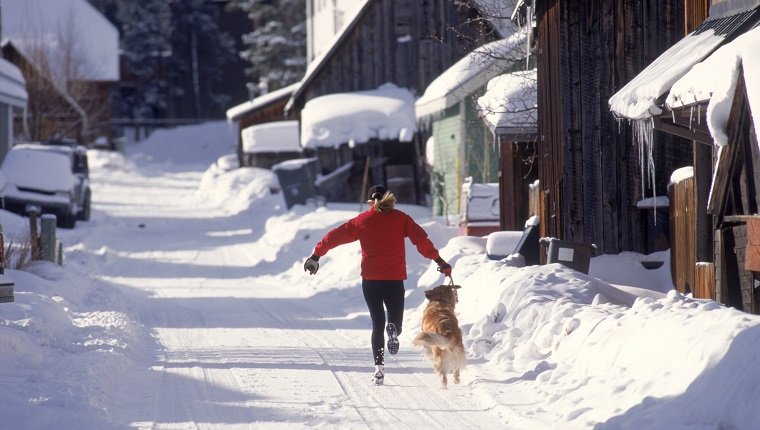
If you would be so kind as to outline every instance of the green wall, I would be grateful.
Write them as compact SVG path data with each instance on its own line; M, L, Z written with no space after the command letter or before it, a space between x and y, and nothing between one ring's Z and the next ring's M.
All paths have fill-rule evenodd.
M433 198L433 210L435 215L443 215L446 211L449 215L459 213L458 190L458 184L461 180L459 173L461 132L462 132L458 105L446 110L443 117L433 121L433 134L435 141L434 163L433 174L431 180L431 194Z
M458 215L460 210L460 189L465 177L472 176L475 183L498 182L498 154L490 132L477 115L475 104L477 99L482 91L478 91L461 103L446 110L442 116L433 122L433 136L435 140L434 166L431 181L431 193L433 200L433 211L435 215L444 215L444 211L451 215ZM463 104L465 108L463 114L460 109Z

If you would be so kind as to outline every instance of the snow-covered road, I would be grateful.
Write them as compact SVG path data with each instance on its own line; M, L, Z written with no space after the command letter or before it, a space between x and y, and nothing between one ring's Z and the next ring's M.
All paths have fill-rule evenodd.
M440 390L429 364L406 343L398 355L387 359L386 386L370 386L372 367L369 349L369 322L358 288L343 288L311 294L297 285L298 279L279 276L275 268L288 269L309 251L280 253L293 261L275 263L261 253L266 218L256 219L256 211L234 214L197 197L202 172L143 167L128 172L96 170L93 177L95 218L89 223L81 223L67 238L80 241L75 258L90 276L122 287L134 317L150 332L156 344L144 354L144 370L128 377L121 388L124 408L110 411L121 420L139 428L182 429L289 428L486 428L496 420L493 410L467 388L453 386L447 391Z
M760 342L760 318L705 300L689 298L673 290L667 251L646 256L629 252L592 258L589 277L558 264L521 267L486 256L486 238L456 236L456 229L432 218L428 207L399 206L420 222L451 266L460 289L457 311L469 359L460 384L441 391L430 365L409 342L419 329L425 291L443 282L434 266L408 245L405 314L400 353L386 359L386 386L370 386L369 318L360 290L360 249L356 243L337 247L322 258L317 276L305 276L301 266L318 239L332 227L357 214L359 205L330 203L326 209L299 205L285 211L282 196L269 191L276 184L269 170L230 167L226 149L200 137L192 146L186 138L131 145L129 157L92 150L93 218L71 230L57 230L64 245L64 266L41 261L5 272L15 281L15 302L0 306L0 402L5 406L0 429L119 429L424 428L616 430L648 428L693 430L757 428L760 367L755 364ZM12 244L24 233L27 220L0 210L0 221ZM649 271L640 264L643 258L664 260L661 268Z

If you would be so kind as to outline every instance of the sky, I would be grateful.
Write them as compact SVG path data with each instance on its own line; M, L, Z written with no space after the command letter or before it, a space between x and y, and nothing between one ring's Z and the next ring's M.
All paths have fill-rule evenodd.
M371 386L370 320L360 291L360 248L354 243L329 251L315 277L304 273L301 265L323 233L363 211L362 205L328 203L326 207L296 206L287 211L274 173L258 168L235 168L233 140L225 128L215 123L153 135L149 140L128 145L126 154L90 150L93 209L91 220L57 232L65 251L63 267L42 261L5 274L15 281L15 303L0 303L0 402L4 407L1 429L307 429L439 428L506 429L754 429L759 421L760 375L760 318L705 300L693 299L672 290L667 251L647 256L631 253L593 257L588 276L556 264L520 267L519 259L491 260L485 249L502 252L488 238L460 236L424 206L398 205L418 221L453 268L453 279L461 287L457 312L468 357L461 384L442 390L429 362L411 341L419 330L425 291L445 281L408 243L405 314L399 354L386 359L385 386ZM27 220L0 210L6 242L22 242ZM659 269L645 270L640 261L663 261Z

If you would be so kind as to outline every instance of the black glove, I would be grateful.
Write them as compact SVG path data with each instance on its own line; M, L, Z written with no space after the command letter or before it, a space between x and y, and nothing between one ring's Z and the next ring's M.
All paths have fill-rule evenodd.
M452 269L451 265L446 262L446 261L439 257L438 257L435 261L438 265L439 266L437 270L443 274L445 276L451 277L452 273Z
M315 255L316 254L313 254L305 261L304 266L304 271L307 271L312 275L316 274L319 268L319 264L318 261L320 257Z

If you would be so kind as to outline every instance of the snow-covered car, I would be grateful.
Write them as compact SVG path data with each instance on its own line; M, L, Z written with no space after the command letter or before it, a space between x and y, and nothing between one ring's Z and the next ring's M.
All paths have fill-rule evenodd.
M74 146L62 145L22 144L13 147L6 156L0 171L6 180L4 203L4 209L26 216L30 206L36 206L43 214L50 213L57 215L58 227L71 228L75 226L77 219L85 220L89 219L91 194L89 185L86 152Z
M78 220L86 221L90 219L91 205L91 193L89 179L89 167L87 155L87 147L66 141L51 140L44 143L25 143L14 146L20 148L33 149L58 153L66 156L70 159L72 173L76 176L77 182L75 189L75 199L79 207L77 215Z

